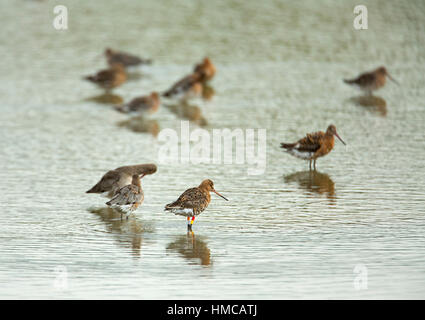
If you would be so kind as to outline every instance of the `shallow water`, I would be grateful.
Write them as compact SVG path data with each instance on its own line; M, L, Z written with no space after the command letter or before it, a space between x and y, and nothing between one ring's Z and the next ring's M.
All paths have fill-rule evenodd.
M423 1L363 1L369 12L369 30L353 30L355 1L312 1L282 2L199 1L191 5L186 1L126 1L106 4L102 1L72 1L69 5L69 30L59 32L52 27L54 1L19 1L0 2L3 36L0 40L0 103L2 113L0 117L0 212L0 298L27 298L200 299L290 299L425 298L425 193L424 132L425 110L425 43L424 38L425 6ZM105 198L85 193L107 170L128 164L158 162L159 132L167 128L180 130L181 120L190 119L190 129L267 129L267 167L263 175L247 175L248 165L186 164L182 163L160 164L157 173L142 180L146 200L133 218L120 220L120 214L106 207ZM217 73L211 84L213 95L210 100L195 100L185 107L164 103L141 130L128 123L129 117L116 112L110 105L155 90L164 91L206 55L217 65ZM107 45L154 59L154 63L135 72L127 83L113 91L113 97L104 98L101 91L81 78L105 66L104 59L97 57ZM282 141L290 142L312 131L323 130L333 122L347 146L336 140L334 151L317 162L317 172L308 172L308 164L283 153L279 146ZM186 233L186 219L163 212L163 205L176 199L185 189L198 185L205 177L214 180L216 189L231 200L227 202L213 194L209 208L195 221L193 235ZM390 82L370 101L340 81L384 64L402 86ZM367 288L356 290L356 265L367 277Z

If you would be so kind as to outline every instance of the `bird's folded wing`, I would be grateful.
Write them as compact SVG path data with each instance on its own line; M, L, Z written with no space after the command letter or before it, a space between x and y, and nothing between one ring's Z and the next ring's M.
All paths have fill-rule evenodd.
M142 194L138 192L138 190L137 186L133 185L127 185L119 190L110 202L116 204L122 205L126 205L135 203L139 201L143 195Z
M199 80L199 75L195 74L192 74L185 77L174 84L170 89L166 91L165 95L176 94L183 92L189 89L193 84Z
M95 77L97 81L106 82L114 80L115 74L113 71L109 70L104 70L99 72L98 72Z
M140 98L136 98L131 101L130 101L128 105L130 110L134 110L139 109L146 108L147 105L149 101L150 100L146 97L138 97Z
M167 205L166 208L175 208L179 207L184 208L193 208L199 206L199 204L205 201L205 195L197 188L193 188L186 190L176 201Z
M298 141L296 149L300 151L304 151L313 152L317 151L320 147L321 143L320 143L324 135L324 133L320 131L318 132L308 134L302 139Z
M375 74L371 73L365 73L356 78L357 79L352 80L352 83L356 83L358 85L362 86L367 85L375 81Z

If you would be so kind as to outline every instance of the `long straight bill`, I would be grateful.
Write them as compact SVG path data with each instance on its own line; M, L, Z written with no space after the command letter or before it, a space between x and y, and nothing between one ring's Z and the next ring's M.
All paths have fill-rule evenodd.
M335 137L336 135L340 141L345 145L346 145L346 144L337 133L335 133Z
M212 191L227 201L228 201L228 199L216 191L214 190L212 190Z

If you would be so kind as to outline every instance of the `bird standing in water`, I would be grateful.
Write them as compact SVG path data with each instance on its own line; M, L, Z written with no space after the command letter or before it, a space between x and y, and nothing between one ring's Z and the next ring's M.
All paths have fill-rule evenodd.
M380 67L373 71L360 74L359 76L353 79L346 79L342 80L347 84L356 86L367 93L368 95L372 95L372 91L378 90L384 86L386 82L386 77L390 78L394 82L399 85L399 83L393 78L391 76L388 72L385 67Z
M168 98L175 97L181 98L182 100L186 100L192 98L198 97L202 95L206 87L206 82L212 79L216 73L216 69L214 65L208 57L205 57L201 63L195 65L192 73L186 76L178 81L169 89L163 93L163 96Z
M125 186L118 190L111 200L105 203L109 206L116 206L120 207L130 205L128 212L126 213L126 217L128 220L128 216L141 205L144 199L144 194L142 189L140 180L145 174L139 177L138 173L132 176L132 180L131 184ZM121 216L122 219L122 213Z
M119 63L116 63L111 65L109 69L102 70L93 75L86 76L85 79L89 81L94 83L100 87L108 91L119 86L124 83L127 79L127 75L123 65Z
M143 59L137 56L133 55L127 53L114 50L108 48L105 50L105 54L107 61L108 64L111 65L118 63L122 64L125 68L135 66L142 64L151 64L152 61L149 59Z
M201 74L194 73L185 77L178 81L169 89L163 93L163 97L172 98L176 97L179 99L185 100L196 97L201 96L202 92Z
M103 175L99 182L85 193L97 193L101 194L106 193L107 197L112 198L118 190L132 182L132 177L137 174L137 175L142 176L152 174L157 171L157 166L154 164L141 164L137 165L123 166L109 171Z
M159 96L157 92L153 92L148 96L143 96L132 99L131 101L125 104L114 107L118 111L124 113L140 112L147 111L153 113L157 111L159 107L160 103Z
M307 134L306 137L303 138L294 143L281 143L281 147L285 149L285 151L298 158L306 160L309 160L309 167L311 171L312 160L314 163L314 170L316 170L316 159L326 155L333 149L334 145L334 136L336 136L345 146L345 142L341 139L336 130L335 126L331 124L327 129L325 133L321 131Z
M176 201L166 205L165 207L165 211L170 211L177 215L187 216L187 221L188 231L192 231L192 224L194 223L195 217L205 210L209 204L211 200L210 191L215 193L227 201L229 200L217 192L214 188L214 184L210 179L206 179L197 187L188 189L182 194L180 196Z

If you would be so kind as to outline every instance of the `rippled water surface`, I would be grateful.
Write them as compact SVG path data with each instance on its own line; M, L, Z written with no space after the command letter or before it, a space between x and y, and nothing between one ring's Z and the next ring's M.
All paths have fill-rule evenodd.
M201 299L396 298L425 298L425 188L425 75L425 6L423 1L362 1L368 7L369 29L358 31L353 28L355 1L135 1L62 1L68 8L68 30L58 31L52 27L54 1L1 1L0 78L0 213L0 298L25 298ZM157 134L168 127L180 132L181 120L190 119L190 129L267 129L267 165L263 175L247 175L250 165L185 164L181 163L159 164L158 151L163 144ZM217 73L210 85L210 100L196 99L185 105L162 104L158 112L141 122L113 110L110 103L118 103L155 90L164 91L206 55L217 65ZM84 193L108 170L125 164L158 163L157 173L142 180L146 200L133 218L121 220L118 212L107 208L104 197ZM100 54L107 45L154 59L154 63L133 72L131 79L105 100L101 90L81 78L106 66ZM309 172L307 163L283 153L278 145L301 138L305 133L324 129L333 122L348 146L336 141L334 151L317 162L317 172ZM209 208L195 221L193 234L186 234L186 219L163 212L163 205L176 199L185 189L198 185L205 177L214 180L216 189L231 200L227 202L213 194ZM340 81L384 64L401 85L390 82L370 100ZM367 280L367 289L356 290L360 275Z

